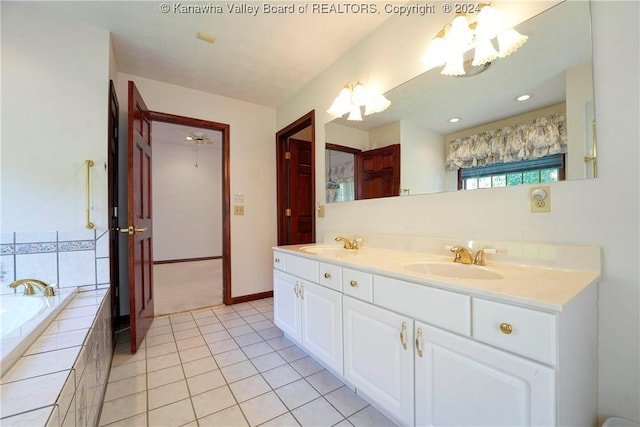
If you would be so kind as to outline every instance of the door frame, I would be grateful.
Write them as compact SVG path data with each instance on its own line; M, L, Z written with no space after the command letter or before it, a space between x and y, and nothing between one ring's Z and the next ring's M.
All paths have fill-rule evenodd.
M277 181L277 231L278 245L286 244L286 229L287 217L284 210L288 207L288 193L286 184L287 170L287 165L284 158L281 154L289 138L307 127L311 127L311 146L313 178L312 191L312 200L316 201L315 191L315 109L299 118L276 133L276 159ZM312 241L316 242L316 216L314 207L314 213L312 216Z
M228 124L199 119L154 111L149 112L151 121L201 128L222 132L222 203L223 207L222 216L223 234L222 238L223 288L223 304L228 305L235 303L232 297L231 266L231 247L230 198L230 125Z

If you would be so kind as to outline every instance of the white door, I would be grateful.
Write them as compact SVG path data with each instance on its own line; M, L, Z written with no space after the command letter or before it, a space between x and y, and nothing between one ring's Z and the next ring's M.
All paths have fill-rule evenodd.
M414 425L413 389L414 381L413 358L413 320L349 297L343 296L344 343L344 376L359 390L372 399L404 425Z
M274 270L274 323L287 335L292 339L300 343L301 339L301 324L300 305L298 296L300 280L295 277L280 271Z
M416 321L416 392L416 425L423 426L551 426L556 424L556 400L555 371L548 367L477 342L471 339L458 336Z
M306 281L299 293L302 305L301 313L302 317L302 344L307 349L317 358L338 373L342 374L343 361L342 332L342 297L340 293Z

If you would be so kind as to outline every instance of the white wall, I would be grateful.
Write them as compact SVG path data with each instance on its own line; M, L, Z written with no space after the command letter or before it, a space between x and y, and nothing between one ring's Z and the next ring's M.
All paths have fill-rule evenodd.
M275 110L270 108L123 73L118 73L118 95L121 111L126 110L127 82L133 79L148 108L154 111L230 124L230 166L231 200L236 192L244 194L245 216L231 216L231 248L232 296L240 296L272 290L272 263L270 248L277 243L276 229Z
M528 186L468 192L455 192L330 204L326 206L326 218L318 218L317 233L320 239L324 230L349 230L355 234L367 232L413 234L437 237L574 244L594 244L602 247L604 264L599 290L599 413L601 418L616 415L640 421L639 310L640 303L639 240L639 176L638 169L640 137L638 128L639 106L639 63L638 33L639 3L595 1L592 6L593 18L594 65L597 136L600 143L598 179L561 182L551 185L552 211L548 214L529 213ZM311 109L317 111L316 141L324 141L323 114L344 81L360 79L366 84L369 77L381 83L382 90L388 90L421 72L418 59L426 46L426 40L438 30L406 17L390 21L328 68L286 105L278 110L278 127L282 127ZM318 185L316 192L319 201L324 199L324 189ZM323 172L323 165L318 164L316 169ZM323 159L320 149L316 159ZM623 32L611 28L625 28Z
M401 194L406 195L405 189L409 190L408 195L438 192L444 190L446 173L443 160L446 154L444 136L427 130L408 120L400 120L401 131Z
M592 137L593 105L593 82L592 64L588 63L583 65L574 67L568 70L566 74L566 105L567 133L569 137L566 161L566 179L573 179L587 176L584 155L572 155L572 153L591 153L593 143Z
M85 170L84 161L91 158L96 163L92 170L91 220L100 231L107 227L107 191L106 181L108 88L110 39L108 31L71 24L62 25L43 16L29 2L2 2L2 123L1 138L2 162L1 166L2 182L2 230L17 231L83 230L86 223Z
M187 259L205 257L222 256L222 157L220 148L212 145L199 145L197 157L198 167L195 166L196 157L195 144L187 145L174 140L174 143L155 143L153 147L152 166L153 255L154 261Z

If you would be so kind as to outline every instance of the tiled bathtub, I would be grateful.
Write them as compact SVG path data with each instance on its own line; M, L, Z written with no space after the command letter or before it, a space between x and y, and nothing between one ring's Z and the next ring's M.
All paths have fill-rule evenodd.
M3 427L12 426L87 426L96 424L108 376L112 351L110 307L110 295L108 289L71 294L70 300L26 351L2 377L0 381L1 406L0 423Z

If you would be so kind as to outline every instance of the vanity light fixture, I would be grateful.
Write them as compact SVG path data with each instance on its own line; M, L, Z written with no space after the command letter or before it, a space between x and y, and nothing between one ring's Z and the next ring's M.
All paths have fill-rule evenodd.
M362 121L361 107L365 107L364 115L368 115L384 111L389 107L391 103L384 95L374 92L370 89L366 88L360 81L355 84L348 83L344 86L330 107L327 111L330 114L337 117L341 117L349 113L347 120L354 121Z
M426 52L421 59L429 69L444 66L440 74L454 76L461 76L466 74L464 67L464 54L474 48L473 66L482 66L498 58L503 58L514 52L525 43L528 37L519 33L513 28L503 30L503 18L500 12L487 3L479 3L476 22L468 23L466 14L458 14L451 23L445 25L434 37ZM498 49L494 46L493 39L497 39Z

